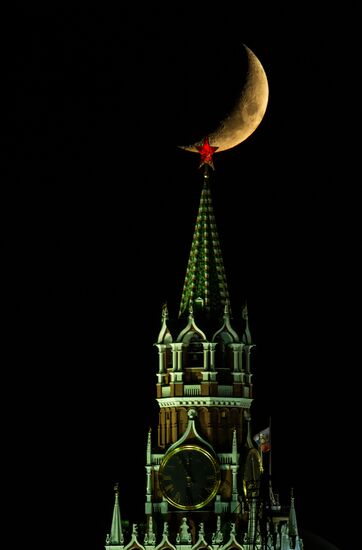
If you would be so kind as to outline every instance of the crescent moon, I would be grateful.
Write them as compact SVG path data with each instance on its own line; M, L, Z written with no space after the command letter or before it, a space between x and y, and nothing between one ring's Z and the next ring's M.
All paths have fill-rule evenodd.
M210 145L218 148L216 152L220 152L235 147L250 136L259 125L263 118L267 107L269 91L268 83L265 71L260 61L250 49L244 44L243 45L246 51L247 59L247 65L246 78L240 94L234 107L226 117L221 121L216 129L208 135ZM179 147L185 150L198 153L196 146L199 142L193 144Z

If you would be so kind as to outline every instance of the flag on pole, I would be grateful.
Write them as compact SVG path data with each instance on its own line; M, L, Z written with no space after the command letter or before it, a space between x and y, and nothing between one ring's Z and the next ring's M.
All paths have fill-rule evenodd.
M265 429L261 431L253 437L254 440L260 448L262 452L266 452L270 450L271 448L270 426Z

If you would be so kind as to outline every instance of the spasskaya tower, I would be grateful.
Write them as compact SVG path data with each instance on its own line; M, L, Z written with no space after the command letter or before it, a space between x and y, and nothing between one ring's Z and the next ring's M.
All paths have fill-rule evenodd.
M252 353L254 346L250 330L246 303L235 319L232 313L231 304L213 206L210 186L213 150L206 137L200 145L203 178L201 194L181 298L178 317L172 318L165 303L162 308L160 330L154 346L157 350L155 395L159 408L158 424L147 435L145 463L145 519L127 532L122 524L117 489L111 529L106 541L106 550L157 550L170 549L195 550L201 547L226 550L233 548L248 550L267 548L278 550L301 549L296 522L293 496L287 513L283 512L266 478L262 448L251 436L251 418L250 409L253 398L252 371Z

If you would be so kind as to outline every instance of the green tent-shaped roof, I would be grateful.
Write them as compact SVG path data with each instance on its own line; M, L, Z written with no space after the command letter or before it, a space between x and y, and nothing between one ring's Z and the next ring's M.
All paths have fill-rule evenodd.
M229 301L225 272L215 220L209 184L209 169L205 165L203 187L199 207L183 289L179 313L179 317L189 313L190 305L195 313L201 311L209 317L217 318L222 315L225 306Z

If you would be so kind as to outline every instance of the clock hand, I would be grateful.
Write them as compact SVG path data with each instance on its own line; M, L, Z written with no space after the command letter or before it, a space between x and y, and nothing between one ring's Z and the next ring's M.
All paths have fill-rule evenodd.
M193 483L193 481L192 477L188 474L186 476L186 483L187 487L191 487Z
M186 479L191 481L192 482L193 482L191 472L190 458L188 457L181 457L182 465L185 471L186 475Z
M186 493L188 497L189 503L191 505L193 505L193 497L191 487L192 483L189 485L187 482L186 489Z

